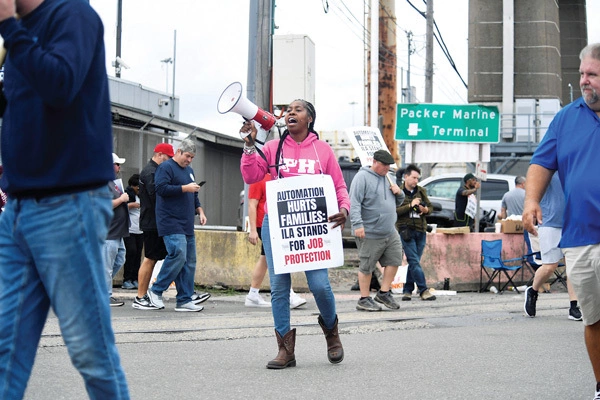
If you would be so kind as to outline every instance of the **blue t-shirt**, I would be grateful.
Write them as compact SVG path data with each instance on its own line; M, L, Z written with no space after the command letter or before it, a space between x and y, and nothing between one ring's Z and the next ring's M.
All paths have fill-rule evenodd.
M183 234L189 236L194 235L194 220L196 208L201 206L197 193L183 193L181 186L195 181L194 173L192 168L188 166L183 168L172 159L170 159L160 164L156 170L155 177L156 201L156 221L159 236L175 234Z
M559 173L554 173L550 183L540 203L542 214L543 223L539 226L549 227L562 228L565 204L564 195L558 174Z
M600 243L600 173L598 173L598 156L600 148L600 118L585 103L583 98L579 98L561 110L552 121L547 132L532 157L531 164L536 164L548 169L558 171L565 198L565 207L562 237L560 247L565 248L589 245Z

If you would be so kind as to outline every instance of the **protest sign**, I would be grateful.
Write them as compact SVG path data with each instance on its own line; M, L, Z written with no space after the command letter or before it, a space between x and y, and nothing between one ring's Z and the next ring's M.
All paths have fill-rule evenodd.
M373 161L373 156L376 151L381 149L389 151L378 128L368 127L354 127L346 130L345 132L360 160L362 166L371 166ZM395 169L397 164L392 164L391 168Z
M316 175L304 175L273 180L266 183L267 202L270 234L275 274L335 267L343 265L344 261L341 230L341 226L331 230L333 224L328 222L328 217L339 212L338 203L332 178L328 175L320 174Z

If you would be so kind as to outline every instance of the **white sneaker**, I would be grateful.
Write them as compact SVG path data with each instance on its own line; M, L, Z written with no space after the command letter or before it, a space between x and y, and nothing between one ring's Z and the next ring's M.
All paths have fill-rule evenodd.
M197 312L202 311L204 307L202 306L197 305L192 301L191 301L179 306L175 306L175 311L180 312Z
M297 294L291 290L290 295L290 309L294 309L303 305L307 303L305 299L301 297Z
M254 294L248 294L246 297L245 302L245 306L248 307L259 307L263 308L267 307L271 307L271 303L267 301L264 300L261 295L257 293L258 294L252 295Z
M164 304L163 302L162 295L158 295L153 292L150 288L147 292L148 297L150 301L150 303L159 309L164 309Z

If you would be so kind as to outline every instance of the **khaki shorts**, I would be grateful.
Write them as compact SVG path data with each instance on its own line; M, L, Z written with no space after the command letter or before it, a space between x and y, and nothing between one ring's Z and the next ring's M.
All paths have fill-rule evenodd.
M583 317L583 321L585 325L592 325L600 320L600 244L599 244L562 249L566 259L567 271L568 278L571 282L578 300L580 304Z
M367 275L375 271L378 260L382 267L391 266L396 267L402 264L403 251L401 242L398 234L395 230L390 236L382 239L376 239L356 238L359 255L359 271Z

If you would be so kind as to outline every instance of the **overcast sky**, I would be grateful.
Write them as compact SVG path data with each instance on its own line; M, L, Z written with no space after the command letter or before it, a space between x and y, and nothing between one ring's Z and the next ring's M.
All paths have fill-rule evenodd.
M122 35L122 58L131 68L122 70L121 78L139 83L147 87L168 92L172 91L172 65L160 61L173 56L174 31L177 30L176 49L175 94L180 97L180 121L220 132L236 134L242 119L233 113L222 115L216 111L216 103L224 88L232 82L239 81L245 85L247 78L249 0L225 0L211 1L189 0L123 0ZM317 121L316 130L340 130L363 123L364 96L363 57L363 7L366 0L277 0L275 12L276 34L307 34L315 44L316 56L315 76ZM425 19L405 1L397 0L396 5L398 66L404 70L404 75L398 77L398 88L403 80L406 86L406 72L408 64L406 32L412 31L415 51L411 58L411 84L417 88L417 97L422 100L424 95ZM435 0L434 17L442 36L463 79L467 81L467 68L468 0ZM462 104L467 102L467 91L436 43L434 53L434 80L433 99L435 103ZM114 68L110 66L116 55L116 32L117 0L89 0L104 21L108 73L114 76ZM599 1L588 1L588 15L599 15L600 9ZM599 27L588 24L590 41L600 41ZM426 7L423 1L411 0L412 4L424 12Z

